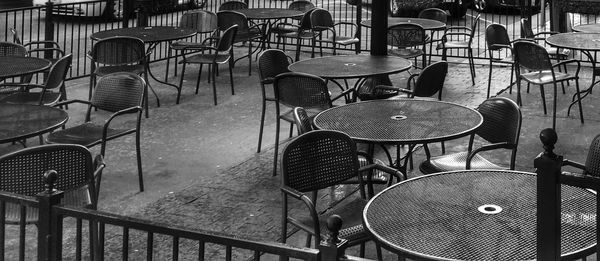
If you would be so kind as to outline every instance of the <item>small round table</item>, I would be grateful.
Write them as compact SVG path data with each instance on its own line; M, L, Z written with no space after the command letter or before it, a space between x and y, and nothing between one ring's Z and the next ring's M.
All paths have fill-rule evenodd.
M51 61L45 59L33 57L11 56L0 56L0 79L15 77L31 74L41 72L47 69L52 65Z
M600 71L597 71L597 66L595 56L596 52L600 51L600 34L596 33L573 32L571 33L561 33L552 35L546 38L545 42L554 47L578 50L587 56L592 65L592 80L590 86L586 89L581 91L581 93L585 93L579 98L581 99L585 98L592 90L596 83L600 82L600 81L596 81L596 76L600 74ZM576 98L579 93L575 93L572 98L572 102L568 108L567 116L568 114L569 116L572 106L580 100Z
M397 24L406 23L413 23L417 24L421 26L426 30L442 30L446 28L446 24L442 22L436 20L420 18L393 17L388 17L388 26L392 26ZM361 25L367 27L371 27L372 20L368 19L370 20L365 20L361 21Z
M147 53L149 53L156 48L159 43L168 41L172 41L191 37L197 34L197 31L191 28L167 26L154 26L150 27L136 27L113 29L94 33L89 37L93 40L99 40L111 37L122 36L133 37L141 39L144 43L148 44ZM157 82L179 89L180 86L157 79L148 67L148 74ZM148 85L156 98L157 106L160 107L160 101L155 91L151 88L149 82Z
M335 80L359 79L354 85L353 89L357 88L363 80L367 77L379 75L387 75L402 72L411 68L412 64L409 60L400 57L392 56L360 55L335 55L308 59L295 62L289 65L288 69L293 72L299 72L311 74L319 76L327 80L334 82L343 92L349 89L347 85L344 86Z
M454 139L471 134L482 124L483 118L478 111L459 104L439 101L412 99L398 99L394 100L377 100L353 103L331 108L319 113L314 119L314 124L317 129L336 130L347 134L356 141L373 144L409 145L409 153L413 150L415 145ZM405 163L400 166L400 155L397 155L397 168L406 174L406 162L409 157L405 157Z
M58 108L47 106L43 106L20 104L0 104L0 143L5 143L22 140L28 138L37 136L51 131L65 124L68 119L68 114L63 110Z
M287 9L281 8L248 8L250 9L245 9L233 10L236 12L242 13L249 19L263 20L278 19L289 18L300 17L305 13L298 10Z
M600 24L594 23L590 23L592 24L582 24L572 27L572 30L576 32L593 33L600 33Z
M513 171L482 171L446 172L418 177L401 182L384 190L372 198L363 210L363 223L365 228L384 247L403 256L420 260L536 260L536 214L537 210L536 193L536 174ZM562 185L562 239L561 250L564 257L574 257L587 254L596 246L596 195L588 190Z

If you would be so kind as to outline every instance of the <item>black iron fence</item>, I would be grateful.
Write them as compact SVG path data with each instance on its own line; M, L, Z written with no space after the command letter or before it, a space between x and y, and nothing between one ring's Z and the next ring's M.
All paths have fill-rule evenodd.
M73 53L73 66L69 77L73 78L86 76L90 73L89 63L85 55L90 50L92 42L88 35L99 31L124 27L132 27L136 25L136 18L139 9L148 12L148 26L177 26L180 17L187 9L200 8L217 12L218 6L226 0L100 0L95 1L73 4L57 4L47 3L41 6L14 9L0 10L0 19L2 23L0 31L0 40L7 41L13 41L13 36L8 29L15 28L23 42L34 40L49 39L57 41L67 53ZM549 28L549 9L541 6L538 11L526 13L520 8L505 8L482 13L481 19L473 43L475 58L487 59L484 33L486 26L492 23L498 23L506 25L511 39L519 38L521 34L519 21L522 16L530 17L534 30ZM371 15L369 1L365 1L363 6L352 5L358 1L340 1L316 0L312 2L318 7L329 10L336 21L353 21L360 24L362 19L369 19ZM259 0L248 2L249 7L262 7L285 8L290 4L290 0ZM478 12L469 8L464 16L452 18L447 23L451 26L470 26L473 18ZM596 22L596 15L587 15L571 14L571 24ZM370 30L361 27L361 51L370 51ZM152 57L153 62L164 59L168 56L167 47L168 43L158 45ZM449 52L450 57L466 57L465 52ZM442 54L434 50L433 54L438 55Z

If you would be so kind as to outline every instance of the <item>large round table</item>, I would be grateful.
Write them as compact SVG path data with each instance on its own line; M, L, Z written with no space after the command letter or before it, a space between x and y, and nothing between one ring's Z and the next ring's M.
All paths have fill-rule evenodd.
M600 33L600 24L596 23L593 23L589 24L582 24L575 26L572 27L572 30L576 32L595 33Z
M22 140L28 138L37 136L51 131L65 124L68 119L68 114L63 110L58 108L47 106L43 106L20 104L0 104L0 143L5 143Z
M426 30L442 30L446 28L446 24L442 22L436 20L420 18L393 17L388 17L388 26L404 23L413 23L417 24L421 26ZM371 27L372 21L369 19L361 21L361 25L367 27Z
M365 229L385 248L407 257L420 260L536 260L536 214L537 210L536 191L536 174L523 172L482 170L447 172L418 177L401 182L384 190L372 198L363 210L363 221ZM596 195L588 190L562 185L562 221L561 252L564 257L573 258L588 254L596 245Z
M304 12L297 10L281 8L250 8L246 9L233 10L236 12L242 13L249 19L263 20L276 19L290 18L301 17L304 13Z
M52 65L51 61L45 59L33 57L11 56L0 56L0 79L15 77L31 74L41 72L47 69Z

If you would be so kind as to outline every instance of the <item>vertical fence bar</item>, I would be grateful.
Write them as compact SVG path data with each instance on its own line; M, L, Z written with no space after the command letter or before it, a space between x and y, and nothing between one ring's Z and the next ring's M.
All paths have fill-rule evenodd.
M44 40L49 41L53 41L54 39L54 33L53 12L54 5L52 1L48 1L47 3L46 1L45 23L44 30ZM44 58L48 59L53 57L53 53L51 50L48 50L44 52ZM51 48L53 44L49 43L46 43L45 46L47 48Z

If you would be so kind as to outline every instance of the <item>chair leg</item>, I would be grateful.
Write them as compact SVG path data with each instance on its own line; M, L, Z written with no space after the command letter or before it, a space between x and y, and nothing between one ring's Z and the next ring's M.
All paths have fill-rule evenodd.
M276 176L277 174L277 166L278 160L277 162L278 156L279 140L280 124L279 109L277 109L276 129L275 137L274 152L274 157L273 172L273 176Z
M251 39L248 43L248 75L251 76L251 72L252 58L252 41Z
M217 101L216 84L216 74L217 66L218 65L214 64L210 67L212 67L212 71L211 76L212 80L213 94L214 105L217 105Z
M514 63L512 63L511 66L511 73L509 87L509 94L512 94L512 87L514 83L513 81L514 69Z
M136 156L138 172L138 177L140 193L144 191L144 189L143 175L141 158L140 138L140 134L139 130L137 131L136 132L136 145L135 143L136 149Z
M266 101L263 97L262 101L261 118L261 119L259 131L258 144L257 153L260 153L261 149L262 137L263 136L264 124L266 109Z
M176 100L176 104L179 104L183 83L183 80L186 68L186 63L183 63L182 67L182 71L180 77L179 86Z
M487 92L486 99L489 99L490 95L491 86L492 70L492 59L490 56L489 66L488 83L487 88Z
M475 68L473 56L472 51L473 50L469 48L468 51L469 67L470 65L471 74L472 84L475 85Z
M578 101L578 105L580 114L580 120L582 124L584 123L584 119L583 114L581 100L580 94L579 85L578 79L575 80L576 88L576 93Z
M166 82L168 78L168 76L170 61L171 57L173 57L172 54L172 48L168 47L167 46L168 50L168 55L166 59L166 67L164 81ZM170 46L171 42L168 42L169 46Z
M554 95L553 104L552 126L553 129L556 129L556 117L557 99L557 84L558 83L554 82L553 94Z
M517 104L520 106L522 106L521 95L521 81L520 76L517 72L516 80L517 86Z
M547 113L547 108L545 98L545 94L543 85L540 85L540 90L542 101L543 109L545 116Z
M234 87L234 83L233 76L232 68L233 67L229 66L230 83L231 89L231 94L234 95L235 95ZM217 65L214 66L217 67Z

